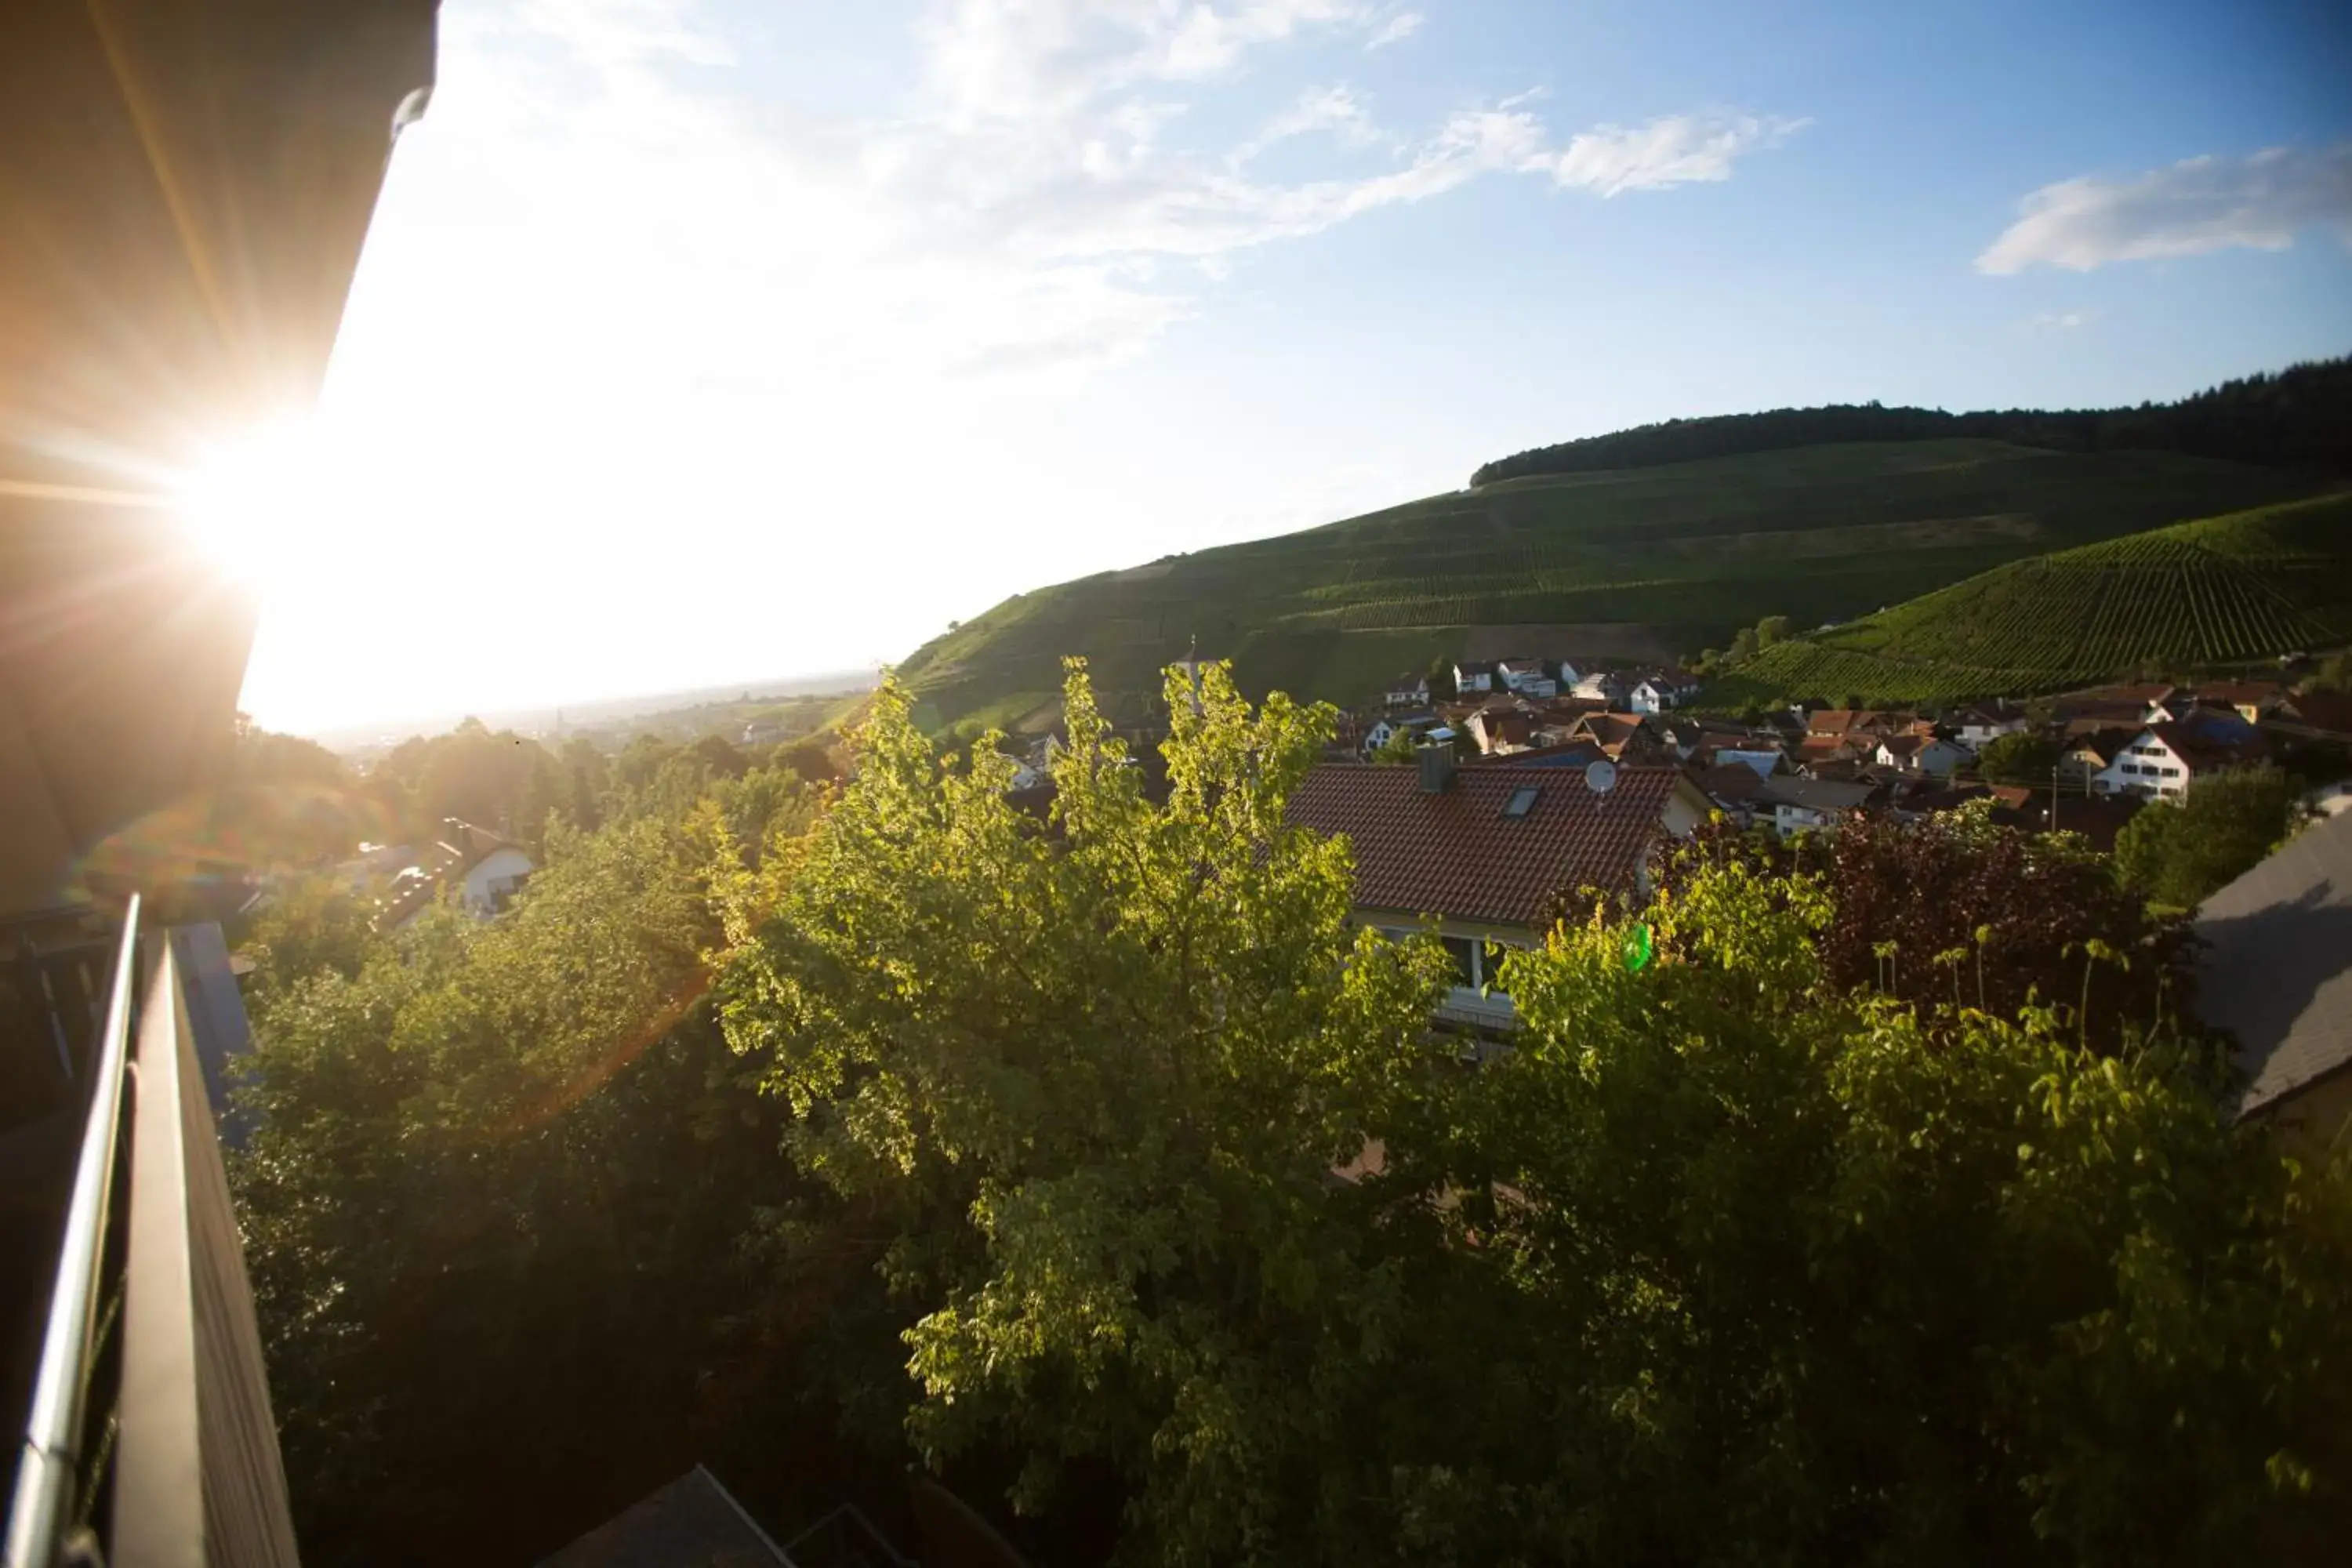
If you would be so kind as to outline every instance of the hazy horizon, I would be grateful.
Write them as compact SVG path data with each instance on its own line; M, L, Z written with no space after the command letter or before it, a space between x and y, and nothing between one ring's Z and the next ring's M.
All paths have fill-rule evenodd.
M446 732L470 717L494 729L509 728L525 721L562 715L567 727L596 728L618 719L691 705L697 701L724 701L731 691L757 700L835 694L878 685L883 667L859 668L766 675L749 679L720 679L688 687L614 691L593 695L575 693L557 699L497 706L459 704L432 711L402 713L284 731L331 745L362 743L383 738Z

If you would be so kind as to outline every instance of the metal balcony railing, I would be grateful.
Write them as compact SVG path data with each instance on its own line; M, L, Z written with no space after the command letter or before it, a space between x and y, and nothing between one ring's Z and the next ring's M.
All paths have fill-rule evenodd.
M89 1055L89 1104L70 1191L9 1518L5 1549L7 1568L51 1568L70 1549L87 1556L87 1513L77 1502L95 1496L103 1477L84 1468L87 1431L84 1416L105 1328L110 1328L120 1302L120 1289L105 1277L127 1069L139 905L135 895L125 916L102 1025ZM108 1412L106 1441L93 1467L102 1471L111 1437L112 1411Z
M177 961L169 942L153 942L141 991L139 903L133 898L124 918L102 1021L85 1056L86 1105L7 1522L5 1568L113 1563L118 1568L204 1568L207 1564L291 1565L298 1561L254 1311L210 1103L197 1060Z

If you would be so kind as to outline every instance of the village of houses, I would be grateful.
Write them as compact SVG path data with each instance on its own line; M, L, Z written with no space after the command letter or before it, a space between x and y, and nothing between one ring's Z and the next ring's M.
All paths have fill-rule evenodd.
M1400 676L1376 700L1345 715L1332 758L1313 770L1291 804L1292 821L1351 839L1359 919L1397 934L1434 925L1454 958L1458 980L1439 1016L1477 1034L1507 1034L1511 1004L1496 984L1502 952L1538 943L1569 895L1643 892L1658 847L1718 817L1781 836L1831 832L1861 814L1912 819L1983 800L1993 821L2029 832L2077 832L2101 849L2150 801L2179 798L2220 769L2340 749L2352 740L2352 694L2294 694L2283 681L2246 680L2204 686L2112 685L2027 702L1990 702L1940 714L1840 708L1788 709L1743 721L1695 710L1700 682L1676 668L1585 669L1575 661L1525 658L1453 665L1450 693L1437 697L1424 676ZM1985 783L1977 753L2000 738L2029 732L2051 743L2058 760L2049 778L2032 783ZM2313 811L2336 819L2296 842L2352 864L2352 781L2339 781L2310 797ZM2284 1027L2264 1053L2294 1060ZM2248 877L2302 875L2276 870L2284 852Z
M2040 831L2060 826L2105 847L2144 801L2182 796L2198 779L2223 768L2255 763L2313 742L2352 741L2352 698L2337 692L2294 694L2282 681L2245 680L2193 687L2149 683L2104 686L2029 702L1996 700L1931 717L1912 710L1793 707L1745 721L1689 710L1702 683L1675 668L1583 670L1573 661L1528 658L1454 664L1451 697L1433 700L1427 676L1399 676L1377 704L1351 712L1343 722L1342 744L1369 762L1407 736L1415 751L1442 745L1465 765L1581 769L1591 763L1678 768L1708 806L1743 826L1762 823L1783 836L1831 827L1851 813L1878 811L1906 818L1990 798L1999 821ZM1978 777L1977 752L1999 738L2028 732L2053 742L2058 760L2047 780L1992 784ZM2344 785L2313 804L2328 811L2342 804Z
M1801 706L1737 719L1700 710L1700 681L1678 668L1587 669L1575 661L1528 658L1453 664L1434 694L1427 676L1402 675L1373 700L1343 714L1330 755L1311 771L1290 802L1291 821L1351 841L1357 918L1396 936L1433 927L1454 957L1457 980L1437 1016L1474 1039L1507 1037L1516 1022L1498 974L1503 952L1537 944L1570 898L1643 896L1661 847L1717 820L1780 836L1832 832L1859 815L1913 820L1981 801L1992 822L2031 833L2068 831L2104 849L2149 801L2178 799L2221 769L2334 753L2352 744L2352 693L2292 691L2284 681L2110 685L2025 702L1996 701L1942 713ZM466 909L486 917L504 908L532 870L519 844L453 820L424 861L396 872L378 904L378 929L404 925L454 885ZM2041 738L2056 762L2044 780L1995 783L1981 777L1978 753L2004 736ZM2352 779L2339 779L2308 797L2313 814L2335 818L2323 835L2352 887ZM1032 744L1013 780L1012 798L1042 819L1050 816L1052 736ZM374 884L414 852L372 847L343 871L357 887ZM2352 1037L2322 1052L2336 1067L2352 1067Z

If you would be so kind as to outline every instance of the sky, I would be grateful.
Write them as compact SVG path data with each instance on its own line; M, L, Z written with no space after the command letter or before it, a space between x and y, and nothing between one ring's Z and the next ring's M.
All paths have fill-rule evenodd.
M426 115L399 136L319 408L226 441L191 508L263 599L243 703L265 725L307 731L887 663L1014 592L1176 552L1308 526L1461 485L1478 462L1533 446L1667 417L1871 398L1934 406L2084 406L2177 396L2226 378L2352 347L2352 19L2322 0L1923 5L1719 0L444 0L438 85Z

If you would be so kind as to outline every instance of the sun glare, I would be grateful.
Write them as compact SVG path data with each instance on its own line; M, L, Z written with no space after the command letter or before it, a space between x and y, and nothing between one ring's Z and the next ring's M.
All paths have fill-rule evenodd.
M178 488L178 510L207 552L233 573L265 590L297 580L331 527L324 503L327 490L313 426L307 420L289 417L269 421L208 447Z

